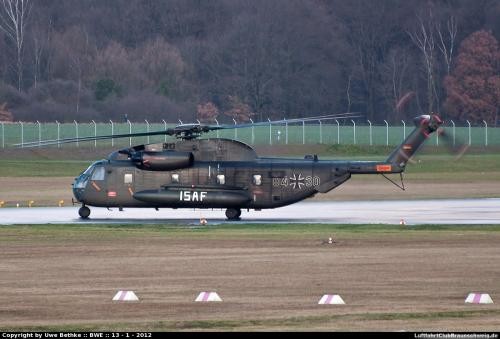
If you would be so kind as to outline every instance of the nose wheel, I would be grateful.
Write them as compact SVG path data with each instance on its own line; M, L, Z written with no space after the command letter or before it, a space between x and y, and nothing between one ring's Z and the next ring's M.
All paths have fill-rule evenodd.
M83 219L87 219L89 217L90 213L90 209L86 206L82 206L79 210L78 212L81 218Z
M228 220L240 220L241 213L241 209L237 208L228 208L225 213Z

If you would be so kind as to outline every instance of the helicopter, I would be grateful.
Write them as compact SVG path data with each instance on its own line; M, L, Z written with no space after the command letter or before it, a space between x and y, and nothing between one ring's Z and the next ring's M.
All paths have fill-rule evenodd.
M81 204L78 213L83 220L89 218L91 212L89 206L124 209L129 208L201 208L224 209L227 220L240 220L242 209L252 210L272 209L292 204L311 197L318 193L328 193L357 174L373 174L382 175L393 183L401 187L389 178L386 174L399 174L403 183L402 175L409 160L431 134L438 131L443 122L437 114L417 116L414 120L415 128L401 144L392 151L385 161L320 160L317 155L308 155L301 159L292 159L259 157L253 148L240 141L223 138L198 138L204 134L215 130L241 128L284 122L280 121L233 125L183 124L165 130L149 132L60 139L22 144L25 147L142 136L167 135L176 137L175 141L140 145L115 151L105 159L94 162L73 181L72 188L76 202ZM287 120L288 122L314 120L353 118L354 114L344 114Z

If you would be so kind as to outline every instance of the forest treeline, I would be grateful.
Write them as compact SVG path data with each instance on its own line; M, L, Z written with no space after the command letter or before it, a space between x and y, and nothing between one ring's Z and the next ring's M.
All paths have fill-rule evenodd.
M372 122L396 122L430 112L439 112L443 117L461 121L497 123L500 103L500 53L497 39L500 33L500 2L496 0L377 0L26 0L3 0L0 5L0 120L45 121L105 121L112 120L189 121L202 120L223 122L292 118L344 112L359 112Z

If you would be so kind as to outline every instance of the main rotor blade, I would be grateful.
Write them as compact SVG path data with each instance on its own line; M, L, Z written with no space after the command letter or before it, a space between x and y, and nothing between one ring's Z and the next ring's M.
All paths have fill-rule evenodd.
M278 120L270 121L265 121L252 123L236 124L232 125L228 124L222 125L209 125L210 130L234 129L239 128L244 128L262 126L266 126L280 124L299 123L305 121L318 121L329 120L355 118L362 117L362 115L358 113L341 113L339 114L334 114L318 116L313 117L299 118Z
M201 134L216 130L243 128L258 126L267 126L271 124L298 123L298 122L315 121L329 120L353 118L362 117L357 113L341 113L339 114L334 114L311 117L279 120L263 122L238 124L232 125L214 125L192 124L184 124L165 130L146 132L120 134L97 136L92 136L36 141L14 144L15 147L20 147L27 148L83 142L112 139L138 137L161 135L167 135L171 136L175 135L183 137L187 139L197 136Z
M49 140L35 141L22 143L18 144L14 144L14 146L19 147L23 147L27 148L41 146L46 146L79 142L81 142L121 138L134 137L148 136L161 135L174 135L175 133L174 129L167 129L167 130L148 132L135 133L121 134L98 136L93 136L73 138L69 138Z

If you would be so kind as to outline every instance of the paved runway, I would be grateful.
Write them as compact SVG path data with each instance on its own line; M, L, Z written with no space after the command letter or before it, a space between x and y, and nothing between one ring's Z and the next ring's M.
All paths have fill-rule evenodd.
M269 210L242 212L242 221L253 223L323 223L346 224L399 224L402 219L407 225L424 224L500 224L500 199L489 199L426 200L389 201L303 202L276 209ZM161 209L157 212L153 209L126 209L122 212L117 209L108 210L104 208L91 208L91 217L87 220L83 220L78 217L78 207L36 207L32 208L0 208L0 224L50 224L73 223L123 223L136 224L149 223L198 225L200 218L206 218L209 224L226 223L224 210L186 209Z

